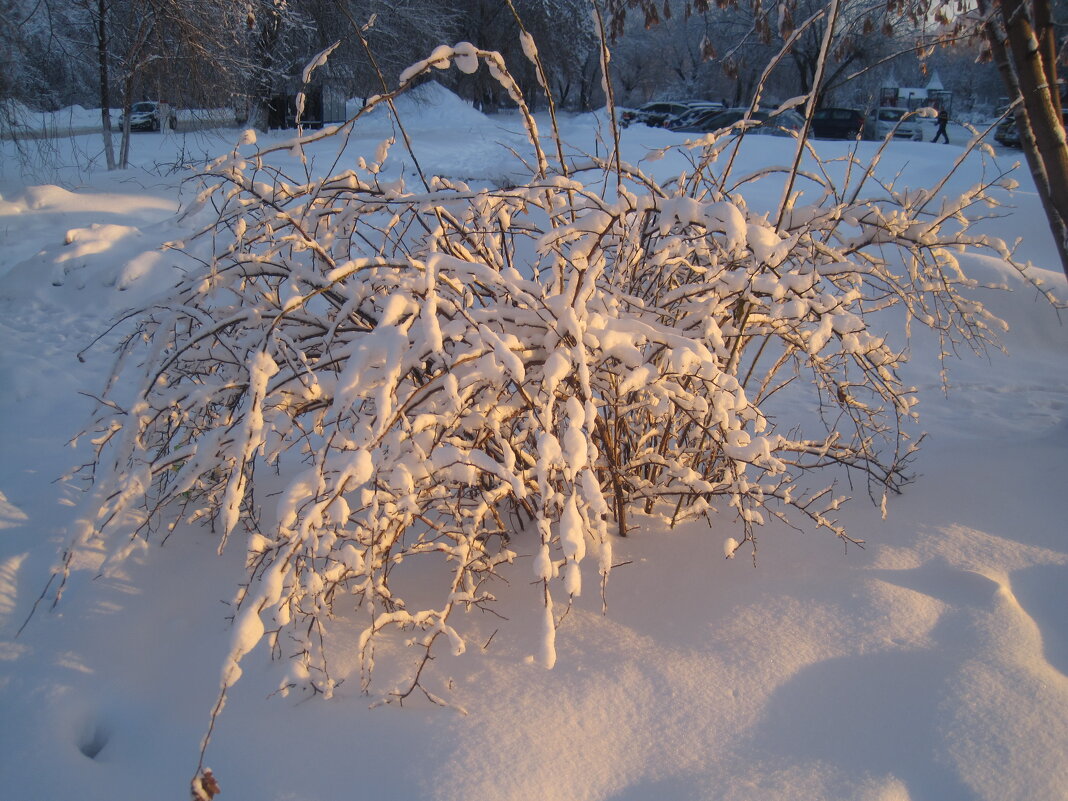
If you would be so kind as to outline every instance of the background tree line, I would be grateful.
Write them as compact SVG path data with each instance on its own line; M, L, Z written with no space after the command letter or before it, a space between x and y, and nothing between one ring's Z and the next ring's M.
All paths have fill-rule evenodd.
M587 110L603 103L597 37L589 0L339 0L1 0L0 99L13 98L44 111L74 104L120 108L142 99L158 99L183 108L230 107L261 128L271 94L294 89L305 64L324 49L340 41L323 73L348 97L366 97L382 90L378 69L389 81L440 44L461 41L500 51L528 93L528 102L537 109L545 100L530 65L522 56L516 13L536 41L556 103L570 110ZM609 18L613 28L612 75L618 102L634 104L670 97L748 102L765 66L794 31L825 5L823 0L797 0L771 25L759 5L730 3L619 4ZM1005 93L993 64L975 64L980 45L970 40L917 55L922 31L906 16L889 11L885 0L845 0L821 91L821 101L873 105L882 84L925 85L933 70L955 94L960 112L994 104ZM826 19L809 22L767 81L765 93L783 100L810 90ZM441 73L440 82L489 111L508 101L484 69L470 76ZM624 14L628 5L636 5L643 13Z

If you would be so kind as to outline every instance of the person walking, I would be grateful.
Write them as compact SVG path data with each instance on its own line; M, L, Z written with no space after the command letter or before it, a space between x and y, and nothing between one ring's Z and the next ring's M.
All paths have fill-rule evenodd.
M940 136L944 138L944 143L949 144L948 134L946 129L948 122L948 112L944 108L939 111L938 118L938 126L932 142L936 142Z

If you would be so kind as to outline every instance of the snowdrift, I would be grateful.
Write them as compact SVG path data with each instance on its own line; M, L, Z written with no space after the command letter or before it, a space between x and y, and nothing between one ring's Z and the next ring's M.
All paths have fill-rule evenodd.
M369 710L357 680L341 682L332 698L274 697L279 669L263 645L249 655L215 732L209 761L227 798L320 801L360 797L438 801L643 801L650 798L717 801L1058 799L1068 785L1068 572L1063 475L1068 453L1068 330L1035 292L990 262L975 265L991 283L1011 283L1012 292L982 294L1008 323L1007 350L954 362L943 377L926 341L916 341L910 377L922 391L921 422L929 433L917 465L919 479L890 503L888 520L862 503L847 510L844 520L867 548L844 550L833 537L772 526L762 537L759 563L723 559L723 540L737 533L734 518L668 531L654 518L616 546L606 617L594 592L582 597L560 630L554 671L532 664L539 622L529 611L529 560L499 592L502 616L480 619L483 646L435 664L467 716L414 700L403 707ZM172 282L181 264L158 246L191 233L174 215L182 195L180 177L151 172L152 165L176 160L172 138L136 139L135 170L121 177L91 171L63 189L7 172L0 177L0 598L0 775L13 799L185 799L230 639L230 597L219 592L245 557L237 548L216 557L212 532L189 529L163 547L150 547L119 574L99 579L91 562L76 571L57 609L36 603L76 522L77 494L53 480L73 467L67 442L77 431L112 355L108 327L114 316ZM429 84L427 104L408 109L422 168L455 177L508 175L515 158L496 144L516 121L483 116ZM988 221L990 232L1014 241L1065 296L1037 200L1026 185L1013 196L1014 213ZM942 167L946 146L900 142L884 158L886 173L916 184ZM624 155L638 163L646 149L681 139L665 132L627 129ZM372 117L349 145L351 157L372 153L390 124ZM756 169L766 166L772 144L754 137L740 155ZM576 146L596 150L594 117L569 125ZM356 644L335 655L337 675L355 675ZM984 167L976 156L958 183L973 184ZM337 148L326 142L310 159L330 165ZM398 149L390 177L412 170ZM846 149L845 143L817 142L825 156ZM81 139L67 159L96 145Z

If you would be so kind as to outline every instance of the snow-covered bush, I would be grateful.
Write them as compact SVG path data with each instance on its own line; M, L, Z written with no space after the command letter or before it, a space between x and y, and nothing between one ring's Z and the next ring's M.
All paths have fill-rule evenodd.
M550 160L520 94L497 56L463 44L442 49L404 74L402 88L434 67L487 65L521 106L532 150L530 176L509 186L474 186L441 177L386 181L381 175L392 141L354 168L319 180L285 175L250 141L212 166L194 212L210 211L211 223L185 246L195 267L172 293L137 314L92 429L94 486L77 546L103 539L116 563L142 542L190 521L210 521L220 545L247 549L247 574L239 576L232 646L225 658L220 702L240 674L239 662L263 638L292 665L281 689L299 686L329 694L335 684L326 655L337 616L362 618L358 642L366 687L383 637L405 631L416 658L406 679L381 698L399 701L417 689L440 702L423 670L438 643L458 654L466 648L463 612L492 605L494 577L509 570L534 579L544 624L539 661L552 667L557 622L571 599L612 569L612 545L636 512L678 521L735 515L738 528L720 533L731 556L771 516L850 537L835 518L841 467L861 475L876 500L901 485L909 453L914 392L898 378L908 340L876 327L893 318L934 329L949 350L962 343L981 348L998 322L960 291L971 286L954 256L960 248L986 249L1009 259L1002 244L968 235L969 211L990 201L988 184L947 200L938 191L902 191L874 180L874 165L847 161L806 172L769 169L754 177L731 174L739 130L706 136L668 155L686 158L686 172L661 182L616 157L569 156L555 137ZM772 213L750 211L740 188L753 181L777 182L785 199ZM790 383L810 385L811 406L777 419L768 404Z

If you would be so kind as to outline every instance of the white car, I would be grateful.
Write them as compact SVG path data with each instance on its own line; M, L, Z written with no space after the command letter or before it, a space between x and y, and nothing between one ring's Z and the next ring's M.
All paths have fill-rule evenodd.
M133 104L130 111L130 131L144 130L151 131L160 131L165 121L168 128L174 130L177 126L176 114L165 105L154 101L142 101ZM123 118L120 114L118 126L121 131L123 123Z
M882 140L891 135L895 139L905 139L923 141L923 130L917 115L905 116L909 113L907 109L896 107L879 107L867 115L864 127L864 139Z

